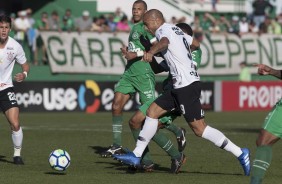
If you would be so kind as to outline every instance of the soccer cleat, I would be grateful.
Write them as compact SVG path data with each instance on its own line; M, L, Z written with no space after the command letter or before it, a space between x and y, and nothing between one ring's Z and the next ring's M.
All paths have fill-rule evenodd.
M179 137L177 137L178 148L179 152L181 152L185 149L186 145L186 137L185 139L186 130L184 128L180 128L181 130L181 136Z
M21 157L20 156L16 156L12 158L14 159L13 160L14 164L19 165L24 165L24 163Z
M141 158L140 157L136 157L134 153L132 152L128 152L128 153L120 155L114 154L111 156L115 159L127 165L133 166L136 167L140 166L140 162Z
M141 170L143 170L145 172L153 172L154 168L154 163L150 163L152 164L141 164Z
M101 157L106 157L104 158L109 157L110 157L114 154L120 155L118 154L123 154L124 152L122 148L122 146L118 146L112 145L105 151L104 150L101 154L100 153Z
M179 153L182 155L178 158L176 159L171 159L171 173L178 174L182 165L186 162L186 157L183 153Z
M128 169L129 171L134 172L139 171L137 170L144 172L153 172L154 168L154 163L147 164L143 164L143 162L141 165L137 167L133 166L129 166Z
M239 160L241 165L242 165L244 172L245 175L248 176L250 175L251 166L250 163L250 152L248 148L243 148L241 149L243 153L238 157L238 161Z

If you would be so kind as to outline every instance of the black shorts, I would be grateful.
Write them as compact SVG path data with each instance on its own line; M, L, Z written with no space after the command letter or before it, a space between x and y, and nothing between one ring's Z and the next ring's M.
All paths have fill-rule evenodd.
M199 82L195 82L191 84L182 88L176 89L171 90L166 92L155 100L155 103L163 109L169 111L169 112L175 110L180 111L183 115L185 119L188 123L197 120L204 118L204 112L201 106L200 100L201 90L201 83Z
M4 113L9 109L13 107L18 107L18 106L15 93L13 87L9 87L11 88L8 88L2 91L0 91L0 107L3 113Z

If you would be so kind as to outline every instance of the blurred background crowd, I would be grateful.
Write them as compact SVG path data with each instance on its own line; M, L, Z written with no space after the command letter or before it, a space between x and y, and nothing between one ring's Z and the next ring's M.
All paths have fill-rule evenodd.
M41 17L37 19L33 17L33 12L31 8L10 13L10 15L13 21L12 31L10 35L16 39L20 44L27 44L31 52L31 59L34 65L38 65L37 52L37 48L41 48L43 52L42 60L43 64L48 64L48 59L46 53L46 49L40 36L40 31L76 32L80 33L86 31L101 32L110 32L114 33L121 32L129 32L133 24L131 16L124 13L121 7L117 7L115 12L92 17L90 12L87 10L81 11L81 16L77 17L73 16L72 9L68 8L65 9L63 14L61 14L56 10L49 12L41 12ZM224 34L231 33L240 36L251 33L260 35L263 34L282 34L282 10L270 0L248 0L249 5L245 13L226 13L218 12L216 6L219 0L210 0L212 7L210 12L203 12L199 11L195 13L193 22L189 22L192 26L195 34L194 35L200 42L205 36L207 37L211 34ZM174 24L182 22L187 22L185 17L177 17L173 16L168 22Z

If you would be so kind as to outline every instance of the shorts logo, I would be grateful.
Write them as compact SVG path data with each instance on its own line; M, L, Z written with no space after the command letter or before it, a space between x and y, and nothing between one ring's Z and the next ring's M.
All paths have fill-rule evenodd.
M100 89L96 82L91 80L87 80L86 82L85 80L85 85L81 85L78 92L78 100L80 109L84 110L88 113L94 113L99 109L100 105L101 104L100 99L94 98L100 95L101 93ZM91 98L91 101L86 100L87 92L90 92L92 97L92 93L94 97L93 102Z
M183 104L180 105L181 112L184 116L185 113L185 108Z
M204 111L205 110L201 109L201 117L204 117Z

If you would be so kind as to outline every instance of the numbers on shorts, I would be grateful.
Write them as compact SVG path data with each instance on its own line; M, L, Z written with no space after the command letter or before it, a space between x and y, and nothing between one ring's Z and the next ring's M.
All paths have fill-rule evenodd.
M10 101L15 101L16 100L16 96L14 92L8 92L8 94L7 94Z

